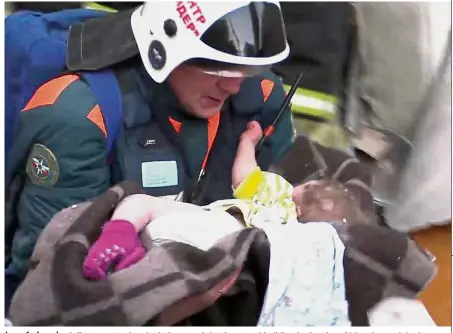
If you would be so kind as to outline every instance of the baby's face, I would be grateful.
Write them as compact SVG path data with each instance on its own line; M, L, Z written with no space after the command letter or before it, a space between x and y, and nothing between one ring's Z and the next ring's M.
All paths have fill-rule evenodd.
M320 180L314 180L295 186L293 191L292 200L295 202L296 206L297 217L299 218L302 214L303 209L302 204L304 201L304 196L307 192L308 191L315 186L320 184Z
M328 221L328 222L341 221L346 222L352 219L353 220L363 219L361 215L361 209L359 203L348 189L341 184L334 181L326 180L315 180L296 186L294 189L292 198L296 206L297 217L300 222L305 222Z

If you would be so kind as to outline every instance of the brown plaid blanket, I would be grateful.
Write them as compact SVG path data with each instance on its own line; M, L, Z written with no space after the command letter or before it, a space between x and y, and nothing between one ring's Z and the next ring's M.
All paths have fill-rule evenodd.
M151 319L153 325L168 326L173 325L203 310L211 305L224 294L235 292L231 287L235 284L250 253L263 253L264 265L269 261L266 256L267 238L261 230L248 228L219 240L216 245L206 252L185 244L169 241L163 242L149 247L150 239L141 239L148 249L147 256L134 266L111 275L104 281L89 281L83 277L81 267L89 247L99 235L102 225L109 217L114 207L127 195L142 192L139 188L129 183L122 183L93 201L68 208L57 214L41 234L32 257L32 268L14 296L10 310L10 318L14 325L23 326L47 326L51 325L80 326L135 326L146 325ZM263 286L260 298L264 297L266 282ZM252 323L256 322L259 310L253 319Z
M347 156L344 152L334 149L325 147L319 144L314 143L305 136L299 134L296 138L294 143L287 153L276 163L271 166L270 171L280 174L293 185L298 184L314 176L319 172L320 166L320 158L325 164L325 175L330 178L334 178L343 183L351 179L357 179L368 185L371 183L371 172L370 168L353 157ZM351 164L346 170L343 166L347 164Z
M99 236L102 224L108 220L115 206L127 195L143 191L131 183L122 183L92 201L68 208L56 215L40 236L32 257L32 268L13 298L9 317L15 326L47 326L51 325L86 326L192 325L197 326L253 326L257 323L267 286L270 247L264 232L259 229L246 229L223 238L211 249L205 252L188 245L171 241L154 244L148 239L141 239L148 250L146 257L137 264L125 270L111 275L105 281L88 281L82 277L82 264L89 247ZM383 298L394 296L413 297L423 290L435 274L436 268L433 262L404 234L373 223L353 224L333 223L346 247L344 262L346 286L346 297L349 303L349 316L353 325L358 326L368 325L367 311ZM372 198L367 187L367 174L359 163L352 159L348 159L334 151L336 163L329 163L329 150L321 150L322 154L327 152L328 176L344 182L359 195L363 210L373 214ZM296 150L289 153L298 156L300 152ZM307 148L305 154L309 154L312 148Z
M349 305L349 317L353 326L369 326L367 312L382 299L397 296L409 298L414 298L419 292L423 290L434 277L437 271L437 267L425 253L406 235L386 227L369 224L357 224L333 223L339 235L345 246L344 269L345 275L346 295Z

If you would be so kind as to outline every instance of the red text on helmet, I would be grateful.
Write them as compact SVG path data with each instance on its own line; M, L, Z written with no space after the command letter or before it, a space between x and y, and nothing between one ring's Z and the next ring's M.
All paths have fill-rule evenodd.
M190 30L198 37L200 32L197 30L197 26L206 22L206 20L197 2L189 2L185 3L181 1L177 1L177 11L180 17L188 30Z

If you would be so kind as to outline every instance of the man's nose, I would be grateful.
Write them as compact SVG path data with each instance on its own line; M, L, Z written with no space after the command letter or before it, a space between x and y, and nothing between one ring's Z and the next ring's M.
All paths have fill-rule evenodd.
M222 77L218 82L218 87L224 91L230 94L235 94L239 92L242 81L243 83L243 78L232 78Z

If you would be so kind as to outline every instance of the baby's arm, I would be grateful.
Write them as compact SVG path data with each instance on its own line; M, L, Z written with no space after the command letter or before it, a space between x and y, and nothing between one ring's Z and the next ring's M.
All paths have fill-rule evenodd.
M83 273L86 278L91 279L102 279L106 277L108 271L113 267L113 271L118 271L126 268L136 263L144 257L146 252L137 234L145 228L148 223L159 217L176 211L181 212L181 211L188 212L196 210L201 210L202 208L194 205L173 201L166 199L139 194L126 197L118 206L112 215L111 220L105 223L100 236L94 244L90 248L83 264Z
M141 194L137 194L126 197L123 201L122 200L115 210L110 220L125 220L134 225L136 231L139 232L145 228L150 222L159 217L172 212L185 212L198 211L202 209L201 207L195 205L147 195Z
M261 171L257 164L255 156L255 151L256 145L261 137L262 131L258 122L253 121L248 124L246 131L242 134L233 166L232 174L233 194L235 198L251 201L253 207L252 212L256 212L263 207L284 209L284 220L287 222L291 215L295 214L296 208L292 198L293 186L279 175Z
M254 201L259 200L265 204L265 202L270 202L283 201L288 199L292 201L293 186L281 176L277 174L262 171L258 166L251 172L250 172L234 191L234 196L239 199L249 199Z
M273 215L273 219L277 219L277 215L282 223L286 223L297 218L296 210L296 206L292 198L292 194L293 188L291 184L282 177L276 174L261 171L259 167L258 167L248 175L233 192L235 198L245 200L252 203L252 214L254 215L259 213L264 208L272 208ZM255 225L255 222L247 222L250 223Z

